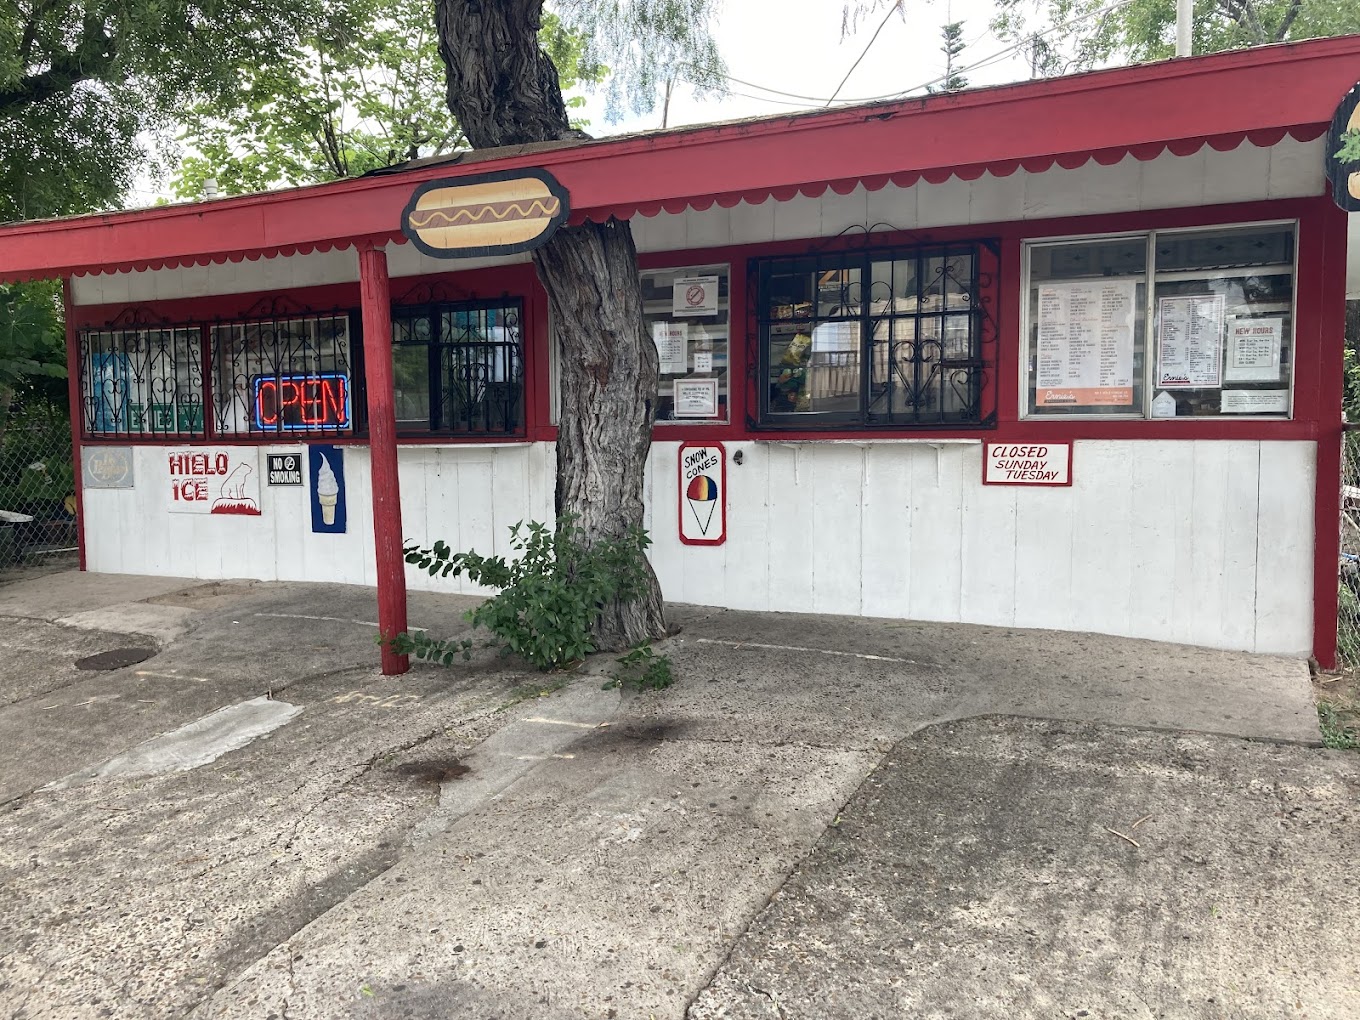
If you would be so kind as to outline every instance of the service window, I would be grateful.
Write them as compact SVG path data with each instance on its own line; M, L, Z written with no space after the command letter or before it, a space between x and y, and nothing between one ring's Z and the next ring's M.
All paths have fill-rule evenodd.
M84 434L96 438L151 436L200 436L204 433L202 344L201 331L196 326L89 330L80 333L81 415Z
M872 252L834 253L753 261L752 278L757 282L762 425L778 427L959 426L986 424L990 412L984 408L985 350L996 351L983 292L995 282L995 253L985 245L966 244Z
M211 331L212 396L214 433L223 438L347 434L354 432L354 397L349 315L343 314L258 320L215 325Z
M1029 415L1088 415L1175 418L1242 416L1288 417L1291 411L1294 305L1295 224L1164 231L1122 237L1037 244L1028 246L1028 351L1025 390Z
M659 352L659 381L656 418L659 423L699 422L722 423L729 422L729 343L730 339L729 268L726 264L642 271L641 279L645 321Z
M523 305L517 300L503 299L491 302L440 303L393 308L392 321L394 385L398 433L407 434L489 435L522 433L524 425L524 357L521 326Z

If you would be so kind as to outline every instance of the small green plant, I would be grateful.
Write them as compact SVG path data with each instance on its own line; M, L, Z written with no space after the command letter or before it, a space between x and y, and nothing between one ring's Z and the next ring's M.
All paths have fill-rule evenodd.
M512 556L484 556L474 551L455 552L441 540L429 548L407 545L404 559L438 578L466 576L470 581L500 592L467 613L468 621L495 634L503 654L518 654L542 670L568 667L595 650L591 629L603 608L616 599L629 599L641 593L645 579L645 551L651 542L643 529L633 529L622 536L588 543L574 516L561 517L555 530L539 522L520 522L510 528ZM456 656L470 657L472 644L468 639L440 641L418 633L397 635L391 642L396 651L449 665Z
M1350 722L1331 704L1325 701L1319 703L1317 707L1320 727L1324 747L1336 750L1360 750L1360 728Z
M660 690L670 687L675 682L669 657L659 654L647 643L633 649L616 660L617 671L610 674L611 679L603 685L603 689L618 687L629 687L641 690Z
M413 655L419 659L433 662L449 667L458 656L466 661L470 659L474 643L469 639L452 639L440 640L431 638L423 631L399 633L390 643L394 651L400 654ZM380 636L376 639L378 644L385 644L385 639Z

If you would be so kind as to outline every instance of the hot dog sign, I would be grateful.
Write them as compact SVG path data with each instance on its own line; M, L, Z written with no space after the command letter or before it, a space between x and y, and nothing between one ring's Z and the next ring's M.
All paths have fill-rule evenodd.
M427 182L416 189L402 214L402 231L422 253L439 258L461 258L511 254L533 250L546 242L569 216L569 193L550 173L539 169L518 171L505 171Z

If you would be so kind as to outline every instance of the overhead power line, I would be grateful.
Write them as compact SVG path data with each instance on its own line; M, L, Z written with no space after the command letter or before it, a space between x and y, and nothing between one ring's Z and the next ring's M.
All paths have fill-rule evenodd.
M883 19L865 47L850 68L825 105L830 106L834 101L851 76L868 53L877 39L893 13L900 10L899 5L890 5Z
M725 80L771 94L764 96L728 90L729 94L777 105L807 108L804 104L811 103L829 106L837 102L840 91L867 54L886 23L886 17L830 98L797 94L747 81L725 74ZM1036 39L1040 39L1090 19L1103 16L1130 4L1135 0L1116 0L1110 4L1029 35L1024 39L969 65L955 70L955 74L966 74L992 65L1016 53ZM946 76L940 75L909 89L873 96L839 99L840 103L847 105L885 101L902 98L944 81ZM802 104L785 100L803 100ZM887 14L893 13L895 6Z

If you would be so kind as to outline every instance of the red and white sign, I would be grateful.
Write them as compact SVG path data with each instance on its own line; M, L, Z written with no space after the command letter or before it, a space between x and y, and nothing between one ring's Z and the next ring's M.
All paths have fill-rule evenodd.
M260 516L260 485L258 467L258 449L236 447L197 447L167 450L165 454L169 475L168 508L170 512L227 515Z
M989 443L984 443L983 470L983 485L1070 486L1072 482L1072 443Z
M683 543L691 545L720 545L726 541L726 457L724 447L719 443L698 444L682 443L678 452L679 536Z
M712 316L717 314L719 298L719 277L715 276L677 277L673 285L673 302L672 315L677 316Z

